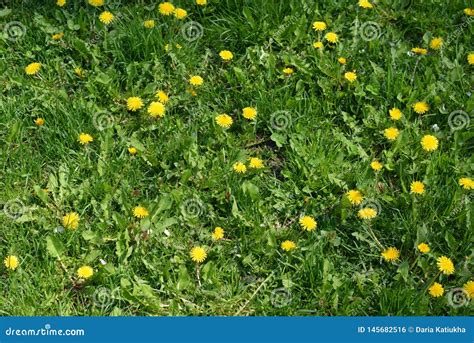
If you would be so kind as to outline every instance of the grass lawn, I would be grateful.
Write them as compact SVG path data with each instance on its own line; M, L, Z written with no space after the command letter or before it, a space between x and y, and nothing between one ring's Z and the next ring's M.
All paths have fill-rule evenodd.
M171 3L147 0L125 1L113 0L4 0L0 15L0 181L0 315L358 315L471 315L474 295L472 202L474 136L472 132L474 51L473 36L474 5L471 1L349 0L175 0Z

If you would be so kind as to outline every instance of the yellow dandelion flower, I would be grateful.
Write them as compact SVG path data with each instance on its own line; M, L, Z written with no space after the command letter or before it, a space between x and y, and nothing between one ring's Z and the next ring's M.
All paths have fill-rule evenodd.
M283 249L285 251L290 251L296 249L296 247L297 247L295 242L288 240L286 240L281 243L281 249Z
M370 165L373 170L377 172L381 170L383 168L383 164L376 160L375 160L373 161L372 161Z
M214 230L213 234L212 232L212 239L215 240L220 240L224 238L224 229L221 227L217 227Z
M43 126L45 122L46 121L42 118L36 118L34 121L34 123L38 126Z
M215 120L216 122L219 126L227 129L228 128L233 124L233 118L226 114L220 114L215 117Z
M346 194L346 195L348 199L353 205L357 205L361 204L363 200L363 196L361 192L357 190L349 190Z
M81 67L77 67L75 68L74 69L74 73L79 77L83 78L85 75L85 74L82 68Z
M196 4L202 6L206 5L207 4L207 0L196 0Z
M247 169L245 165L241 162L235 162L233 166L234 171L241 174L246 173Z
M129 146L128 151L131 155L133 155L137 154L137 149L134 147L130 147Z
M321 21L315 21L312 26L314 30L319 31L324 31L327 27L326 23Z
M438 148L438 139L434 136L430 135L426 135L422 137L421 144L423 148L423 149L429 152L434 151Z
M260 169L264 167L263 161L259 158L255 157L251 157L253 158L250 158L249 167L255 169Z
M198 247L193 247L190 252L190 256L193 262L200 263L204 262L207 257L207 255L206 251L203 247L197 246Z
M193 75L195 76L191 76L189 80L189 83L194 86L200 86L202 85L204 81L202 77L197 75Z
M174 16L178 19L184 19L187 15L187 11L181 8L176 8L174 11Z
M388 140L392 141L396 139L399 136L400 132L397 128L393 127L391 127L384 130L384 135Z
M132 96L134 97L129 97L127 100L127 109L130 111L134 112L140 109L144 106L142 99L140 97Z
M471 66L472 65L474 64L474 53L469 53L467 57L468 62Z
M474 281L471 280L467 282L463 285L463 290L467 293L470 299L473 299L474 297Z
M368 207L364 208L363 208L358 211L358 217L365 220L369 220L374 218L377 216L377 212L375 209Z
M257 111L255 108L251 107L246 107L242 109L242 113L243 117L249 120L253 120L255 119L257 115Z
M416 102L412 107L415 112L419 114L423 114L427 112L430 108L428 104L425 102Z
M344 76L348 81L352 83L353 82L357 79L357 74L354 72L346 72L344 75Z
M309 216L304 216L300 218L299 222L302 229L306 231L312 231L316 229L317 227L317 223L315 219L313 217Z
M343 65L345 65L347 63L347 59L343 57L339 57L338 60L339 63Z
M78 268L77 272L77 276L82 279L86 279L91 278L94 272L92 267L86 265L79 268Z
M143 24L145 28L150 29L155 27L155 21L153 20L145 20Z
M463 10L464 14L465 14L469 16L474 16L474 9L472 8L466 8Z
M60 32L61 33L57 33L51 36L52 39L58 41L56 40L60 40L64 35L64 33Z
M286 75L290 75L294 73L294 69L289 67L287 67L283 69L283 73Z
M62 225L67 229L75 230L78 227L80 219L79 214L75 212L70 212L62 217Z
M423 48L417 47L413 48L412 47L411 51L416 54L421 55L426 55L428 51L426 51L428 50Z
M65 6L66 2L66 0L57 0L56 5L60 7L61 7Z
M443 43L443 39L440 37L435 37L437 38L433 38L430 42L430 48L434 50L438 50L442 47Z
M162 90L158 90L155 95L155 99L156 97L160 103L165 104L169 101L169 96L163 91Z
M381 255L386 261L394 261L398 259L400 254L399 250L397 248L393 247L389 247L382 252Z
M430 248L428 244L424 243L419 243L417 247L420 252L422 253L426 253L430 252Z
M430 295L433 297L439 297L443 296L444 292L444 290L443 286L439 283L436 282L431 285L428 290Z
M374 8L373 7L373 5L367 0L359 0L359 1L358 5L363 8L368 9Z
M154 118L159 117L164 117L165 115L165 104L164 106L161 102L153 101L155 102L151 102L147 110L148 114L152 117Z
M223 61L228 61L233 59L233 53L231 51L227 50L222 50L223 51L220 51L219 55Z
M322 49L324 46L322 42L320 41L315 42L313 43L313 47L316 49Z
M453 263L451 259L445 256L440 256L442 257L437 258L437 264L438 268L442 273L446 275L450 275L454 273L455 272L455 268Z
M111 23L114 19L115 17L112 13L108 11L104 11L99 15L99 19L103 24L107 25Z
M458 184L464 188L462 189L470 190L474 189L474 180L470 178L464 177L465 178L460 178L458 182L460 183Z
M325 35L325 39L329 42L334 44L338 42L339 40L339 38L337 34L333 32L330 32Z
M33 62L35 63L30 63L29 65L25 67L25 73L28 75L34 75L38 73L42 65L42 64L38 62Z
M133 208L133 216L137 218L144 218L148 216L149 216L149 214L148 210L144 207L140 206L137 206Z
M175 7L169 2L164 2L159 5L159 12L163 15L167 16L173 14Z
M400 120L403 115L403 113L397 108L392 108L389 112L390 118L395 121L396 121Z
M93 6L96 7L98 7L103 6L105 1L103 0L89 0L88 3Z
M4 264L7 269L14 270L18 267L19 263L19 261L17 257L13 255L8 255L4 260Z
M422 182L418 181L413 181L410 186L410 193L417 194L423 194L425 191L425 186Z
M89 134L83 133L81 133L78 138L79 143L83 145L87 145L93 141L93 137Z

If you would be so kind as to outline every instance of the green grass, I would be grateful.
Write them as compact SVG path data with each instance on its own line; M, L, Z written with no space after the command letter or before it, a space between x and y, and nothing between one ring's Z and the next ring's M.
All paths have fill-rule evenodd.
M187 0L172 3L189 11L184 21L160 15L156 1L106 1L105 8L117 16L107 28L97 19L103 8L95 8L82 1L70 1L62 9L52 1L8 1L0 14L0 28L17 20L25 30L20 39L0 39L1 92L0 109L1 175L0 256L17 255L21 264L14 272L0 265L0 315L472 315L472 305L452 307L446 294L473 279L472 191L458 186L458 178L474 176L472 123L453 131L447 121L451 112L462 109L465 120L473 113L473 66L467 63L474 31L462 9L474 5L468 1L378 1L374 9L360 9L355 1L290 1L210 0L205 8ZM356 188L380 210L369 224L356 217L359 207L350 204L344 193ZM311 25L322 19L341 41L318 52L311 44L319 38ZM145 110L159 88L171 95L164 118L152 119ZM237 175L231 166L250 157L261 157L266 168ZM440 36L446 41L442 49L421 57L407 54L413 46L428 48L431 38ZM180 30L189 21L197 21L204 29L202 37L189 43ZM435 259L444 254L453 260L457 271L451 276L439 275ZM78 229L61 231L61 217L74 210L81 216ZM400 249L400 260L385 262L373 234L384 248L392 246ZM430 154L421 148L420 139L428 133L439 138L439 148ZM209 254L205 262L197 266L189 257L191 247L204 246ZM357 28L368 22L376 23L378 38L366 41ZM312 215L318 223L316 231L304 232L297 223L302 215ZM140 95L146 106L138 112L127 112L126 98ZM218 126L213 118L222 112L233 116L234 124L227 131ZM445 287L445 297L431 298L426 289L436 280ZM410 183L415 180L424 181L427 190L421 197L410 194ZM89 264L96 273L86 281L77 279L76 269ZM202 75L205 84L190 95L189 75ZM396 142L388 142L382 132L392 125L402 131ZM257 121L246 121L240 111L247 106L258 108ZM419 100L430 104L430 112L419 116L410 107ZM31 62L43 63L39 75L29 77L23 70ZM138 220L131 213L136 205L146 206L151 216ZM214 242L210 236L216 225L225 229L225 240ZM404 115L400 122L391 121L387 110L398 106ZM77 143L80 132L90 133L95 140L85 147ZM286 253L279 246L286 239L296 242L298 249ZM226 64L218 55L222 49L232 50L234 59ZM430 244L431 252L423 256L415 249L421 241ZM355 69L359 77L351 85L342 75ZM377 174L369 166L374 158L385 165ZM153 30L142 27L145 19L156 19ZM289 65L296 72L288 78L281 71ZM85 78L74 75L74 67L84 68ZM51 34L65 32L61 41L52 41ZM35 126L36 117L45 118L45 126ZM127 152L130 145L139 149L135 157ZM344 67L336 60L341 56L348 58Z

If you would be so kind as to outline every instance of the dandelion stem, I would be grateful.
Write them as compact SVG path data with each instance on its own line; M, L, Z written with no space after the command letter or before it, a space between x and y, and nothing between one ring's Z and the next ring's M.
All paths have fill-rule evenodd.
M377 238L375 234L371 228L370 222L367 226L368 230L368 231L371 235L373 239L374 238L375 241L382 250L386 249L384 247Z
M196 275L199 287L203 286L202 285L200 279L200 269L198 265L196 265Z
M239 316L241 312L245 309L250 302L260 290L267 281L272 277L274 273L272 272L258 287L247 301L234 315L235 316Z

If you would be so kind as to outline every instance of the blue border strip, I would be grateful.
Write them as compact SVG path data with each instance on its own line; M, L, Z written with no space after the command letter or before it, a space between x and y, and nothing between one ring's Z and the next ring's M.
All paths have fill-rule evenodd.
M425 342L457 342L474 343L474 321L472 317L0 317L0 343L19 342L149 342L171 343L175 342L210 343L217 342L247 343L280 342L284 343L335 342Z

